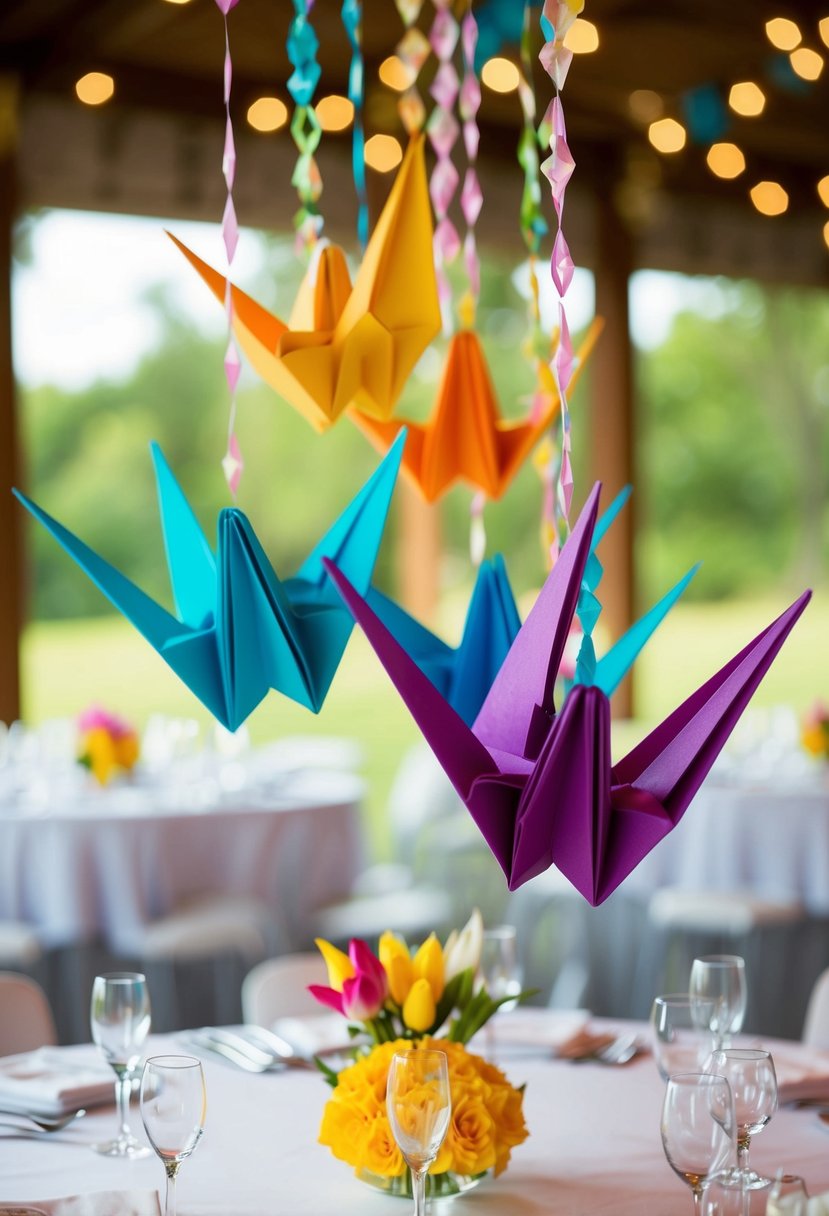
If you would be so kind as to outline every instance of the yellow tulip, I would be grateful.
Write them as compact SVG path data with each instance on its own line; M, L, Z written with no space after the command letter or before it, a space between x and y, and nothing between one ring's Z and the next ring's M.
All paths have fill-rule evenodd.
M439 1001L444 989L444 960L442 948L433 932L417 951L412 962L414 976L416 980L423 978L428 982L435 1002Z
M418 1033L425 1032L434 1022L436 1014L436 1004L432 989L427 978L418 978L414 982L407 996L402 1009L403 1020L408 1028Z
M355 975L355 968L348 955L323 939L318 938L314 941L322 955L327 967L330 988L342 993L344 982L349 979Z
M405 943L388 930L379 938L379 959L387 974L390 994L395 1003L402 1006L410 990L414 977L412 961Z

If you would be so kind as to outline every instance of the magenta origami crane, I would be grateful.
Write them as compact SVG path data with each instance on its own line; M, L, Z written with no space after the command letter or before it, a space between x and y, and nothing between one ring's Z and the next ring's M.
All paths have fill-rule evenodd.
M504 871L510 891L555 864L591 905L599 905L617 888L648 853L678 824L750 699L812 594L809 590L693 694L618 764L611 765L609 698L596 684L575 683L557 714L553 700L554 683L577 604L597 516L600 488L597 484L528 617L517 636L471 729L462 721L334 564L324 564Z

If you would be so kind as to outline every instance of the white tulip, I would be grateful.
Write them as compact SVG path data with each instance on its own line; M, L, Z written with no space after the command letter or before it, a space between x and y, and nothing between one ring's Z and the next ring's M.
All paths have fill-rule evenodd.
M444 949L444 977L446 982L467 968L477 972L481 954L483 941L483 923L480 911L476 908L461 931L453 930L448 937Z

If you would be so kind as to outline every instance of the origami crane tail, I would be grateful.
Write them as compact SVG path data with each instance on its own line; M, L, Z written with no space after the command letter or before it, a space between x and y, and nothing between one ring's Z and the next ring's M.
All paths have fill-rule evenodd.
M664 806L674 824L678 822L705 778L744 709L811 597L811 591L806 591L789 608L681 705L613 769L613 782L615 787L629 787L650 794Z
M600 490L597 483L525 623L518 634L493 684L474 725L476 735L486 746L521 756L535 755L554 713L553 687L576 606L596 522Z
M369 480L309 555L294 578L323 588L327 584L323 561L328 559L341 569L363 596L368 591L388 512L407 436L402 432Z
M199 629L212 622L217 601L217 582L216 561L205 536L190 506L158 445L151 443L151 452L155 470L159 504L167 561L176 608L182 621L193 628Z
M462 640L456 654L448 699L466 723L472 725L521 627L521 623L503 560L499 554L490 561L481 562L467 613Z
M497 797L490 799L473 797L473 789L479 778L500 778L499 769L487 750L432 684L341 572L329 560L324 559L325 567L355 619L361 626L374 650L461 799L466 805L503 868L508 869L512 852L513 824Z

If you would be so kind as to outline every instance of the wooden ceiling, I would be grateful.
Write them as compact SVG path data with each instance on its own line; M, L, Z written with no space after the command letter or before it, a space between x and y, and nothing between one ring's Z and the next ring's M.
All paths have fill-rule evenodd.
M829 280L829 253L821 235L828 215L815 186L829 171L829 67L812 86L785 76L785 59L768 44L763 23L771 16L789 16L799 23L806 44L829 55L818 35L818 20L829 15L829 0L731 0L588 0L584 14L600 29L599 51L576 57L564 92L569 136L577 163L569 222L588 262L591 199L610 192L636 240L638 265L744 274L826 284ZM214 0L175 4L159 0L26 0L0 9L0 71L19 88L19 195L22 205L85 207L216 218L221 204L220 176L222 21ZM242 222L288 227L293 208L289 183L293 153L288 130L266 137L243 133L246 106L263 91L289 100L285 84L290 71L284 44L293 9L291 0L241 0L228 19L235 68L233 102L240 134L238 193ZM724 98L734 81L759 81L768 96L761 118L730 117L727 135L747 154L748 170L734 182L719 181L705 166L706 144L692 142L677 156L660 156L647 143L645 125L630 109L634 90L658 92L666 114L682 119L690 91L712 85ZM494 240L507 228L514 237L521 175L514 158L521 117L516 95L499 96L485 90L481 113L483 167L488 199L481 222ZM399 131L394 94L380 84L376 71L403 31L393 0L363 0L367 131ZM345 92L349 48L339 17L339 0L316 0L312 17L320 38L321 92ZM325 136L321 153L329 223L351 224L354 212L348 183L348 136ZM108 71L116 79L116 98L98 111L83 107L74 99L73 82L92 69ZM748 201L748 186L767 177L780 182L791 196L789 212L776 220L758 216ZM542 105L550 95L549 82L539 69L537 84ZM376 195L386 187L382 179L371 182ZM434 10L425 4L422 25Z

